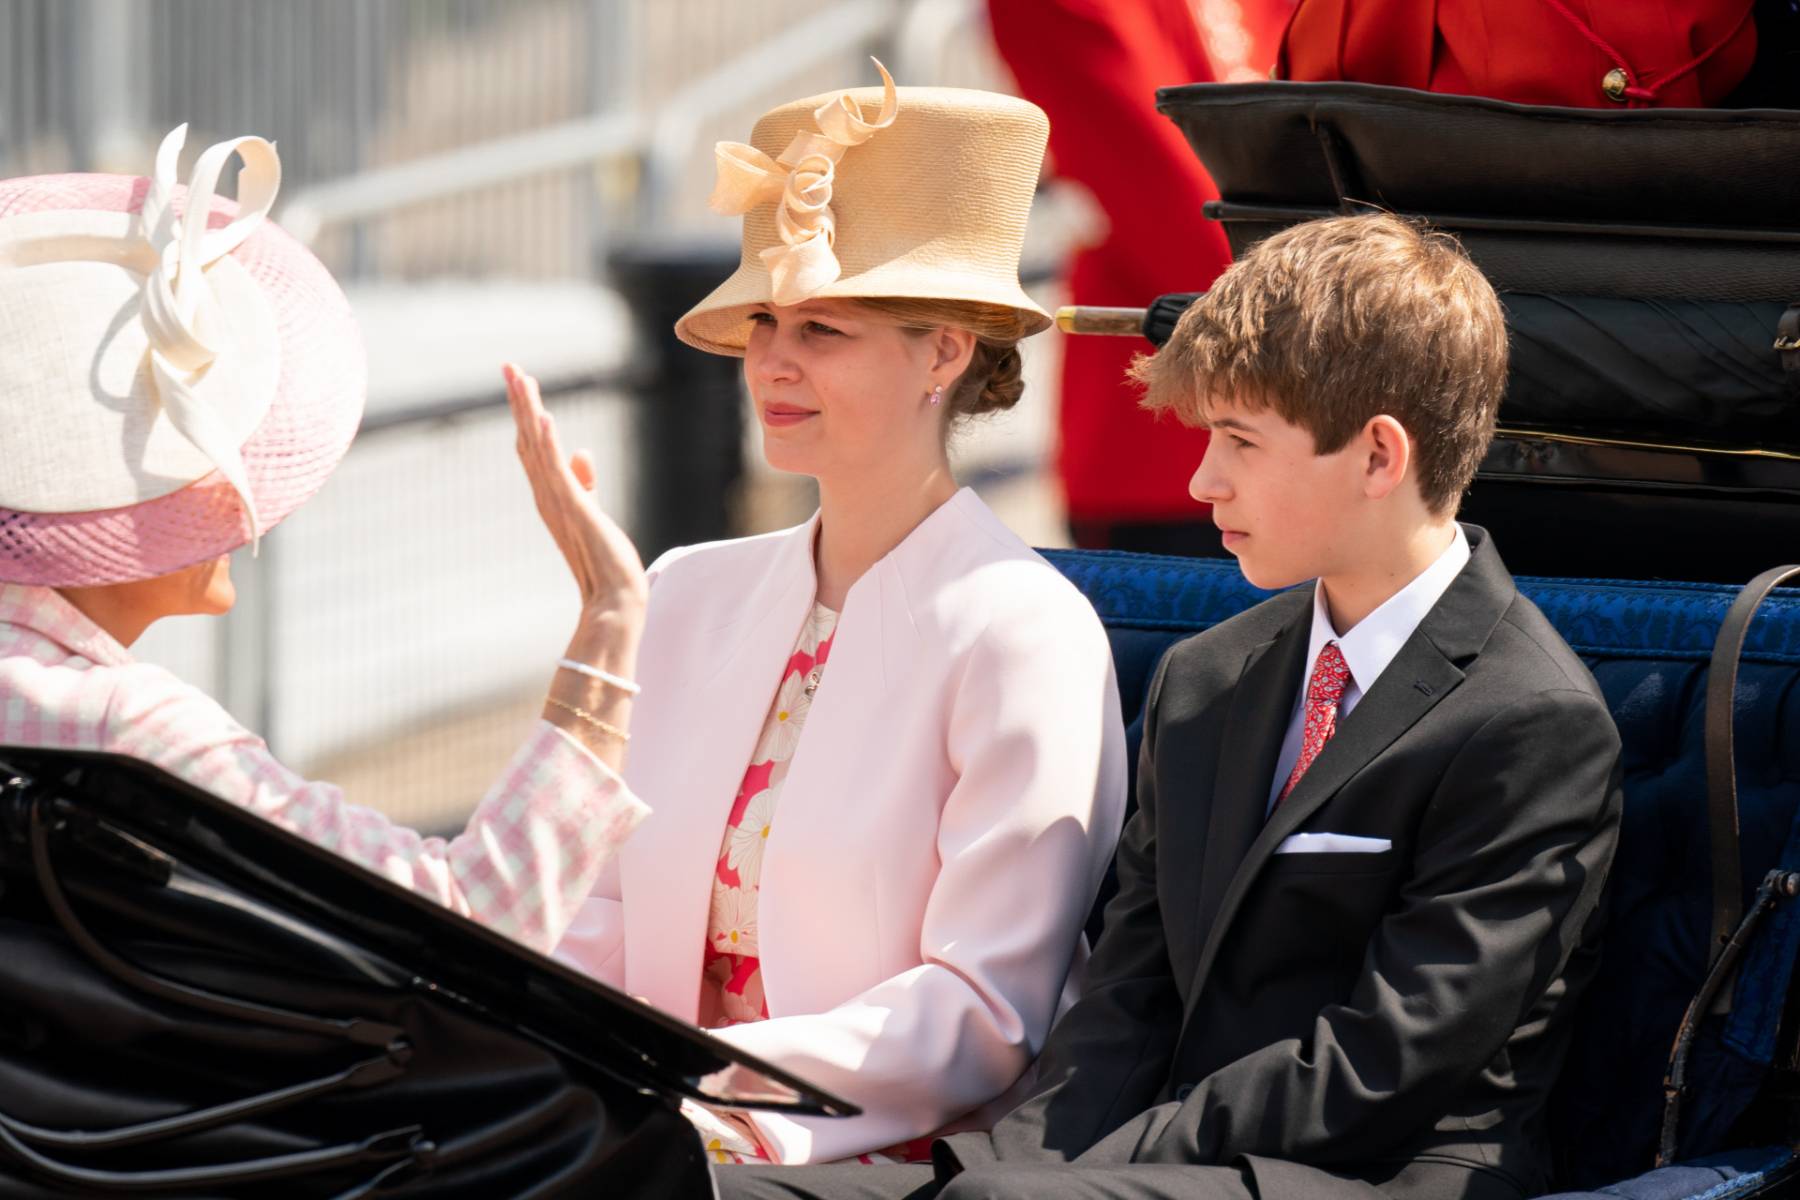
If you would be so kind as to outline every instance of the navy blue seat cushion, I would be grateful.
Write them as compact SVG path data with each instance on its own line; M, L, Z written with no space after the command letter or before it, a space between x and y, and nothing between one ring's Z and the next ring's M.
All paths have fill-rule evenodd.
M1550 1125L1565 1187L1593 1187L1637 1175L1650 1167L1661 1117L1661 1080L1676 1027L1703 974L1710 923L1710 875L1706 818L1703 709L1707 664L1716 632L1737 589L1714 585L1521 578L1518 583L1595 673L1623 739L1626 806L1611 886L1610 926L1599 975L1584 1000L1571 1056L1552 1104ZM1736 694L1742 866L1747 898L1769 869L1800 867L1800 597L1785 590L1766 602L1748 636ZM1094 603L1112 639L1134 770L1144 697L1157 663L1168 646L1265 598L1245 582L1233 562L1085 551L1051 551L1048 556ZM1792 965L1800 944L1800 904L1775 912L1746 956L1730 1017L1711 1024L1696 1056L1694 1089L1683 1124L1683 1158L1713 1151L1753 1096L1771 1060ZM1089 923L1090 938L1099 932L1101 904Z
M1648 1172L1633 1178L1588 1191L1560 1193L1545 1200L1730 1200L1793 1183L1800 1175L1800 1153L1785 1147L1764 1147L1733 1151Z

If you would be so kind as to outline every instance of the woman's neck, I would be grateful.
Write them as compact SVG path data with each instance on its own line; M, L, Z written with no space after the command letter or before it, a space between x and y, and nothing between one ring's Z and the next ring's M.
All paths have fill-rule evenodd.
M840 612L851 587L867 570L896 547L908 534L956 493L957 487L946 463L934 467L928 474L898 483L888 480L863 480L829 484L820 480L820 525L815 551L818 602Z
M65 587L57 590L64 599L122 646L130 648L157 617L137 603L135 594L128 585L106 585L93 587Z

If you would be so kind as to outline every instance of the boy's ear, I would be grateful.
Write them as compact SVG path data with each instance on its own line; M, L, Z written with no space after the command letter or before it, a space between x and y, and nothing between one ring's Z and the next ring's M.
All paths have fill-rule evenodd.
M1387 414L1380 414L1370 419L1359 436L1365 452L1365 496L1378 500L1387 497L1405 481L1410 472L1412 449L1410 436L1398 420Z

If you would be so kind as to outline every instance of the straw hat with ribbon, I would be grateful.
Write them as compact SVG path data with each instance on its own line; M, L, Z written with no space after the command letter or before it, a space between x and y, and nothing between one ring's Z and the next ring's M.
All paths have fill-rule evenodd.
M675 332L690 345L719 354L742 355L750 334L749 315L757 304L793 305L808 299L896 297L965 301L1011 309L1017 314L1020 336L1046 329L1051 320L1020 287L1017 267L1049 123L1038 107L1016 98L976 90L898 87L878 62L884 85L801 99L769 111L754 126L750 143L719 143L714 210L744 217L741 263L735 273L678 321Z
M265 219L279 186L280 168L274 145L246 136L215 144L198 156L185 191L175 184L185 125L163 139L151 178L66 174L0 181L0 582L64 586L108 584L165 574L253 543L314 493L342 457L360 420L366 379L360 336L342 291L308 250ZM236 204L214 195L221 171L235 154L243 160Z

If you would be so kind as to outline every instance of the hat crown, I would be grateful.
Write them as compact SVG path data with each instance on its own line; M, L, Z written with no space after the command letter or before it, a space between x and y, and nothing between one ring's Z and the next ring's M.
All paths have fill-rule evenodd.
M1050 125L1041 108L1015 97L980 90L933 87L897 87L893 122L840 154L828 193L837 277L807 294L818 298L901 297L963 301L1014 308L1020 312L1022 332L1038 332L1050 322L1018 282L1019 259ZM756 304L794 302L779 295L767 261L789 243L782 235L780 202L753 206L744 213L740 264L735 274L677 323L677 335L700 348L726 354L742 354L749 332L748 313ZM774 160L800 136L815 131L818 110L845 99L871 120L883 106L884 88L862 87L797 99L768 111L752 127L750 146Z
M995 271L1016 279L1027 219L1037 183L1049 126L1041 108L1016 98L971 89L897 87L898 109L893 125L845 155L839 166L831 204L837 219L837 253L845 275L858 274L925 240L938 241L949 251L941 265L952 271ZM762 116L752 132L752 145L778 155L798 132L810 127L812 113L832 97L829 93L786 104ZM746 258L779 240L772 209L746 215L743 250ZM846 94L870 113L881 106L881 88L857 88Z

